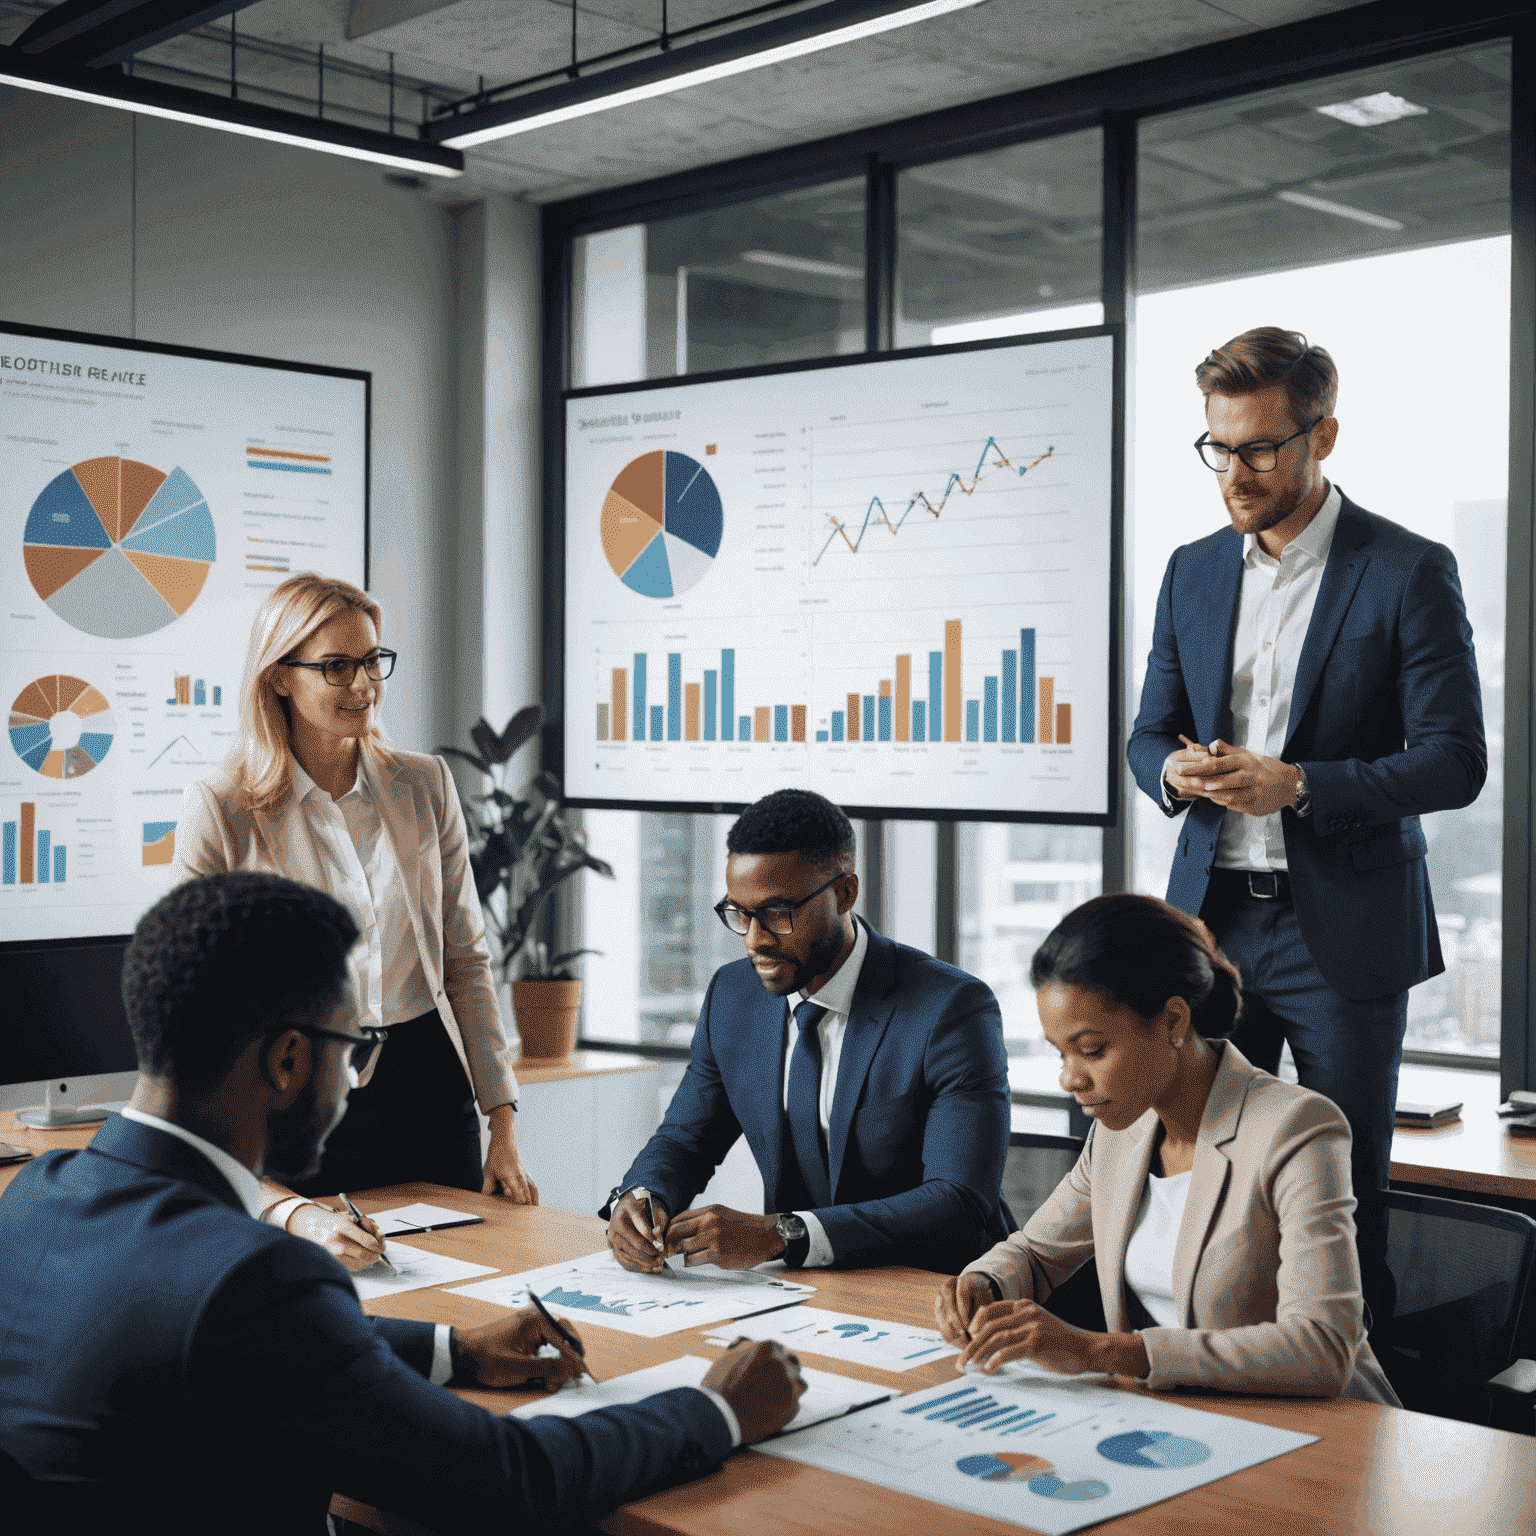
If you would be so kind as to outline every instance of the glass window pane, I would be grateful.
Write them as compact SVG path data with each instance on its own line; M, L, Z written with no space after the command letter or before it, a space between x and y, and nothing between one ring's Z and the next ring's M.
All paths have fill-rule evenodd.
M898 253L898 347L938 344L1101 323L1102 132L1097 128L913 168L899 173L897 191Z
M987 982L997 995L1002 1014L1012 1088L1059 1094L1057 1055L1044 1040L1029 979L1029 964L1037 947L1064 914L1102 891L1102 833L1098 828L980 823L961 823L957 829L960 967Z
M585 387L861 352L866 341L864 284L865 182L862 177L804 187L707 211L577 238L573 250L572 386Z
M1426 816L1430 878L1448 972L1410 991L1407 1048L1497 1056L1499 1035L1504 607L1506 530L1510 241L1508 215L1509 48L1502 45L1447 54L1201 109L1147 125L1142 134L1139 269L1150 287L1137 301L1133 708L1152 634L1156 594L1171 550L1221 527L1226 519L1214 480L1189 447L1205 424L1192 370L1208 351L1256 324L1298 329L1331 352L1340 371L1340 437L1327 472L1359 505L1449 546L1457 558L1477 652L1489 753L1489 781L1472 807ZM1163 893L1179 826L1131 787L1136 888ZM1374 124L1342 121L1325 107L1399 115ZM1279 196L1304 190L1311 204Z

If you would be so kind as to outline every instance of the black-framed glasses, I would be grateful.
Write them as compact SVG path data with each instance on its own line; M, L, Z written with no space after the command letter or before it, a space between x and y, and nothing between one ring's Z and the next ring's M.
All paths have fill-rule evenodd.
M387 1031L382 1028L363 1026L361 1034L347 1034L312 1025L294 1025L300 1033L344 1042L352 1045L347 1060L347 1069L352 1087L356 1088L387 1038Z
M1234 454L1255 473L1270 473L1277 467L1279 450L1291 442L1311 432L1326 417L1320 416L1303 428L1280 441L1256 440L1233 447L1210 440L1208 431L1195 441L1194 446L1203 463L1214 472L1225 473L1229 468Z
M842 871L800 901L793 902L780 901L755 909L743 908L726 898L717 903L713 909L728 929L739 936L747 936L753 919L767 932L779 936L790 935L794 930L794 912L844 878L847 872Z
M330 686L341 688L350 687L355 679L357 670L360 666L368 679L378 682L386 680L392 675L397 657L397 652L381 648L362 658L330 657L323 661L304 661L284 660L280 665L319 671Z

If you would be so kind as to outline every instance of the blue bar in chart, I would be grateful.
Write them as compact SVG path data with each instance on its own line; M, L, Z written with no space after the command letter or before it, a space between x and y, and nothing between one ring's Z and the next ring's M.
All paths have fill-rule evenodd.
M749 742L752 738L752 717L744 714L739 717L739 728L738 739L743 742Z
M48 830L41 829L36 833L38 864L37 875L38 883L46 883L50 882L51 868L50 849L51 835Z
M194 684L193 705L200 707L206 705L206 694L205 683L203 679L197 679Z
M921 742L926 740L926 706L923 700L914 700L912 706L912 738L914 742Z
M55 883L64 883L66 879L66 846L60 845L53 848L53 878Z
M734 682L734 649L723 649L721 655L721 701L722 723L721 736L722 740L729 741L733 739L732 725L735 719Z
M929 698L927 714L929 726L929 740L942 741L942 693L943 651L931 651L929 655Z
M647 679L647 659L645 653L635 653L634 658L633 726L632 737L637 742L647 740L647 708L646 701Z
M822 730L817 730L815 739L819 743L825 743L829 741L829 735L828 731Z
M0 831L0 883L13 886L17 881L17 822L7 820Z
M717 671L707 669L704 674L704 724L703 735L705 740L712 741L716 739L717 729Z
M1001 717L1001 739L1003 743L1012 743L1016 740L1018 721L1017 671L1018 655L1012 649L1002 653L1002 679L1000 713Z
M984 680L983 709L983 740L988 743L996 743L998 739L998 678L988 675Z
M873 742L876 738L875 713L875 696L865 695L862 698L862 739L867 742Z
M668 657L668 683L666 733L667 741L680 741L682 737L682 698L681 653L670 653Z
M921 1414L925 1417L934 1417L932 1410L940 1409L942 1405L951 1404L958 1399L975 1395L978 1389L973 1386L968 1386L954 1392L901 1411L908 1415Z
M975 699L965 700L965 713L966 729L965 740L972 743L978 741L980 709L979 701Z
M213 704L216 708L221 706L221 699L222 689L218 684L213 687Z
M1021 707L1019 741L1023 743L1033 743L1035 738L1036 656L1035 641L1037 632L1032 628L1025 628L1020 631L1021 644L1019 678L1020 700Z
M840 743L844 741L845 716L844 711L832 711L831 716L831 726L830 737L831 741Z
M774 705L773 710L774 742L787 742L789 738L789 710L787 705Z
M664 739L665 725L665 712L662 705L653 705L650 709L650 741L660 741Z
M889 694L883 692L878 699L878 740L882 742L888 742L892 740L892 700Z
M1000 1431L1004 1434L1011 1434L1026 1430L1031 1430L1057 1416L1052 1413L1033 1418L1030 1422L1016 1424L1005 1430Z

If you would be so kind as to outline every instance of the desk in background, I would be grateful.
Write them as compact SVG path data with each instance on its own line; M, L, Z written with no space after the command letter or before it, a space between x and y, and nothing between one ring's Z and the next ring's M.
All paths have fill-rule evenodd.
M1391 1182L1421 1192L1517 1207L1536 1216L1536 1138L1514 1138L1495 1111L1501 1100L1499 1078L1495 1073L1436 1070L1406 1066L1401 1069L1399 1095L1402 1100L1462 1100L1461 1118L1436 1128L1396 1128L1391 1153Z

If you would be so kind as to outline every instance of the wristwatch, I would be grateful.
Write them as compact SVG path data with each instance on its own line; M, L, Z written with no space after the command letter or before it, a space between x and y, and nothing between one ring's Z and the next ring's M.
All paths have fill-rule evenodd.
M1293 808L1298 816L1307 817L1311 814L1310 790L1304 770L1299 764L1294 764L1297 775L1297 786L1296 797Z
M778 1214L776 1225L778 1234L787 1246L782 1257L787 1267L802 1267L808 1254L810 1237L808 1226L800 1216L792 1213Z

